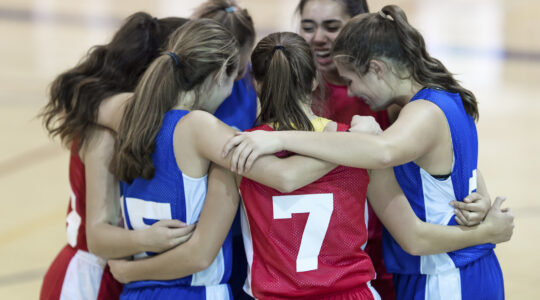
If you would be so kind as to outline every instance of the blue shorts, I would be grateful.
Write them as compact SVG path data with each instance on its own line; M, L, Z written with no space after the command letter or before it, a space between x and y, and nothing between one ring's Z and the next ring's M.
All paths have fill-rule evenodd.
M225 300L233 299L231 290L228 284L219 284L221 285L207 286L160 286L140 288L124 288L120 297L120 299L189 299L204 300L208 299Z
M482 299L491 300L500 300L504 299L504 285L502 272L495 253L492 250L489 254L459 269L454 269L435 275L425 275L393 274L395 290L396 290L396 299L401 300L435 300L439 299L444 300L478 300Z

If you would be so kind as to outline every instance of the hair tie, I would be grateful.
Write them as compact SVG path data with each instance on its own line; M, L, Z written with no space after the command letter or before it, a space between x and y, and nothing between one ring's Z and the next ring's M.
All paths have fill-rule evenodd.
M179 57L173 52L167 52L168 55L173 59L174 63L174 64L177 68L179 65Z
M225 7L225 11L228 13L230 13L236 11L237 8L234 6L230 6L226 8Z
M274 47L272 51L272 55L278 50L286 51L285 50L287 49L283 46L281 45L278 45L274 46Z
M392 21L393 21L393 18L392 17L381 10L377 12L379 13L379 15L384 19L386 19Z

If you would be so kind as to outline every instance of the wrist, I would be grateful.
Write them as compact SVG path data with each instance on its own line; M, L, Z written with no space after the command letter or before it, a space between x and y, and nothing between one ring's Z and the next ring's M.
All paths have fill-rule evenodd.
M147 231L147 229L144 229L140 230L130 230L133 243L134 244L136 249L136 253L151 251L150 246L152 246L147 243L148 239L146 235Z

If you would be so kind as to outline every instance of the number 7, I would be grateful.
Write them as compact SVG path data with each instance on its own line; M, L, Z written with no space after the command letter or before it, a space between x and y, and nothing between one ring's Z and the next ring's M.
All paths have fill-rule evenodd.
M318 258L322 244L328 228L333 208L333 194L308 194L306 195L282 196L275 196L272 198L274 219L285 219L292 218L292 213L309 213L308 219L302 237L296 263L296 272L303 272L318 269Z

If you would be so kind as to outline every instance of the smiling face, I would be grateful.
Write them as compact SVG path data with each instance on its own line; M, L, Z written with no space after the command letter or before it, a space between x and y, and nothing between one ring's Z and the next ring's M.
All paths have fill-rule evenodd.
M368 70L363 76L350 67L339 62L336 63L339 74L346 82L348 95L350 97L357 97L362 98L372 111L377 111L384 110L393 102L394 96L393 97L394 92L389 83L392 78L388 78L388 72L385 72L385 66L380 62L372 61Z
M315 60L318 69L324 73L336 72L336 67L330 53L333 42L339 33L341 29L350 18L345 8L340 1L330 0L310 0L304 5L301 15L301 23L300 34L309 44L314 52Z

